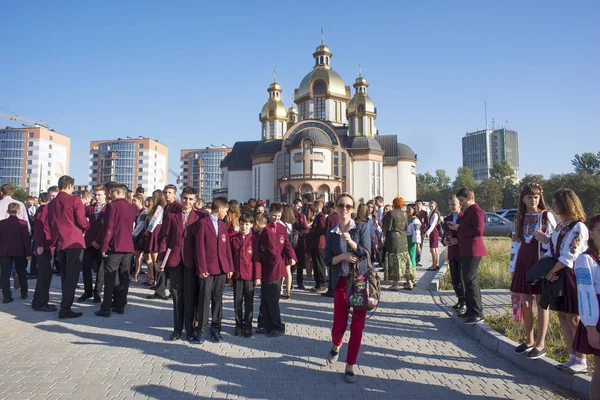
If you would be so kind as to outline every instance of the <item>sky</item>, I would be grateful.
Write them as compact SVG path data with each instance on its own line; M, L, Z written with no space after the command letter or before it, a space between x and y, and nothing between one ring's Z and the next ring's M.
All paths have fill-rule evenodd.
M179 172L179 150L260 139L259 112L266 101L275 66L285 106L290 107L293 92L313 66L312 54L321 41L321 26L325 32L325 43L333 51L332 66L350 86L358 75L358 62L369 85L368 92L378 110L376 123L380 134L395 134L418 154L418 173L445 169L451 177L462 164L461 139L466 132L485 128L485 102L489 127L506 127L519 131L520 177L527 173L549 174L571 172L573 155L588 151L600 151L598 120L600 105L600 1L513 1L493 2L471 1L452 2L444 1L248 1L112 0L12 1L0 1L3 44L0 65L0 110L49 122L53 129L71 137L70 173L78 184L87 184L89 141L141 136L153 138L169 146L169 167ZM0 118L0 126L21 124Z

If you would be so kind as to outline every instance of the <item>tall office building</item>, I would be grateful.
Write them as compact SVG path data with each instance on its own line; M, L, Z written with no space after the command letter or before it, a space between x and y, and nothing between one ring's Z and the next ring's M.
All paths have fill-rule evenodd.
M518 132L504 128L493 130L489 129L468 133L462 138L463 165L473 170L474 178L479 182L491 177L491 171L495 164L504 160L515 170L515 175L518 176L519 168L518 139Z
M183 186L191 186L197 188L200 197L208 201L213 199L213 191L220 189L222 181L222 174L220 165L225 156L231 152L231 148L224 146L212 146L204 149L182 150L180 156L180 181Z
M168 182L168 147L152 139L140 137L136 139L131 138L114 140L94 141L90 142L89 171L89 181L90 185L105 183L113 181L125 184L131 191L138 187L143 187L149 195L156 189L163 189Z
M48 187L56 184L59 177L69 173L70 138L64 135L42 126L26 126L19 128L8 127L0 130L0 184L12 183L23 188L32 195L37 195L41 192L45 191Z

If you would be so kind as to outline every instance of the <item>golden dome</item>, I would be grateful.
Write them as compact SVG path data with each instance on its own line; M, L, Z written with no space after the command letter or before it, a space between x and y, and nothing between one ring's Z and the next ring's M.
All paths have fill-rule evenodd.
M297 109L293 106L288 109L288 113L291 114L297 115L298 113Z
M270 98L263 107L260 114L259 120L262 122L266 120L271 120L269 121L278 120L287 120L287 111L284 105L281 100L272 98Z
M353 86L356 88L356 87L363 86L367 87L369 86L365 78L361 76L359 76L356 80Z
M268 92L277 91L282 92L282 89L278 82L272 82L267 90Z
M332 53L328 46L322 44L316 48L315 53L313 53L313 56L324 55L332 56Z
M347 107L347 114L349 115L356 114L358 109L360 115L369 114L376 114L376 110L373 102L367 94L357 93L350 101ZM359 107L362 105L364 107Z
M307 96L311 95L311 90L315 81L324 81L327 85L327 89L326 94L329 96L334 96L349 99L350 97L350 88L346 87L340 75L332 69L315 69L307 74L301 82L299 87L295 92L295 102Z

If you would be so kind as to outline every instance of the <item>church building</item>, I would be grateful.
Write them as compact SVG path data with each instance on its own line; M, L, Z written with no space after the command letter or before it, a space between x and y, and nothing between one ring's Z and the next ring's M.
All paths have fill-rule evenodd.
M358 202L361 198L366 201L380 195L388 205L396 196L402 196L407 203L416 200L416 170L417 156L409 146L398 142L398 135L381 135L376 127L377 109L367 92L368 84L361 72L353 85L355 93L351 94L351 89L331 67L332 51L322 42L313 54L315 60L313 69L302 80L294 93L294 103L298 106L287 109L281 99L282 88L275 80L267 89L269 96L259 115L261 130L260 140L237 142L221 164L223 175L221 189L214 194L243 202L251 198L275 202L290 202L306 193L312 193L317 197L322 195L327 200L332 200L342 193L347 192L353 195Z

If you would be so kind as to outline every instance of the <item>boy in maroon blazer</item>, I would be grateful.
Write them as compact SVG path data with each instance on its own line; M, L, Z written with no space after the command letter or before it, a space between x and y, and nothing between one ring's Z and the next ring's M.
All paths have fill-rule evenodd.
M170 291L173 297L174 330L170 337L171 342L180 339L185 326L188 341L194 341L194 321L198 294L198 281L194 255L194 244L195 234L198 228L198 223L203 216L192 208L197 196L197 190L191 187L187 187L182 190L181 204L170 205L168 212L168 223L164 225L161 231L166 239L168 256L163 262L164 269L170 282Z
M325 274L324 249L325 249L326 217L322 211L323 207L323 203L322 200L318 200L312 203L312 209L315 214L314 220L309 232L306 236L306 243L307 249L311 252L313 261L315 285L311 290L318 293L322 293L326 292L325 281L326 279Z
M453 307L457 314L464 314L466 311L466 304L464 292L464 286L460 266L460 258L459 254L457 233L447 228L452 224L460 224L462 216L460 209L460 202L456 196L453 196L448 199L448 206L451 213L444 218L444 236L442 242L447 248L447 258L452 282L455 293L457 297L458 301Z
M95 205L87 205L85 209L85 214L90 224L90 228L85 232L85 240L86 248L84 252L82 266L83 270L84 292L76 301L81 302L93 297L95 303L100 303L101 299L99 294L102 290L104 282L104 259L100 251L101 235L102 230L106 213L106 190L103 184L93 186ZM93 289L93 274L92 270L95 263L96 271L96 285Z
M283 209L280 203L271 203L269 214L270 221L259 234L259 249L256 259L261 265L261 302L260 311L264 328L259 329L256 333L266 333L270 337L278 337L285 334L285 325L281 320L279 303L281 292L282 278L287 276L285 259L292 266L296 264L297 259L293 249L288 240L288 235L286 227L279 223ZM261 228L261 222L257 215L257 229Z
M21 207L19 203L9 203L7 210L8 218L4 220L0 221L0 247L1 283L3 295L3 303L9 303L13 301L12 294L10 287L10 276L13 263L14 262L20 283L21 299L26 299L28 290L27 277L26 271L27 263L31 258L31 253L29 227L27 221L20 220Z
M104 296L101 308L95 315L108 318L111 314L111 309L120 314L124 313L129 286L130 268L134 252L132 236L133 226L137 218L136 210L126 199L128 191L126 186L118 184L111 186L111 202L107 206L101 248L102 256L106 259L105 266L105 281ZM119 277L119 285L115 288L115 280L118 271Z
M48 202L56 196L56 192L49 191L48 193L40 193L39 200L40 205L35 216L33 234L34 245L37 255L38 277L32 302L32 307L35 311L50 312L56 311L56 306L49 303L49 293L52 277L53 256L55 249L51 241L51 236L48 223Z
M485 215L481 208L475 203L474 192L468 188L464 188L458 191L456 195L463 209L463 216L458 224L449 224L448 228L457 233L458 239L459 255L461 262L461 272L464 285L466 305L467 309L464 314L458 314L459 317L465 318L465 324L476 324L484 320L483 313L479 282L478 281L478 270L481 258L487 254L483 241L483 237L485 222Z
M230 245L228 239L227 225L223 220L227 214L228 206L227 199L220 197L213 200L211 204L211 213L199 221L197 233L195 239L195 252L199 283L198 299L196 323L196 331L192 342L199 344L204 343L204 333L208 327L208 320L209 308L212 308L211 337L214 342L218 343L223 341L221 334L222 306L222 300L226 279L230 279L234 271Z
M234 303L235 319L236 323L235 330L235 336L252 337L252 325L254 301L254 288L261 283L261 265L253 255L258 252L258 236L254 236L251 230L254 223L254 218L250 215L246 214L242 214L239 219L240 232L230 237L232 256L234 266L233 283ZM243 310L243 303L245 303L245 316Z
M50 230L52 237L51 242L55 244L58 254L62 286L62 296L58 318L76 318L82 316L82 312L75 312L71 309L74 299L77 284L82 267L83 251L85 247L84 234L89 227L89 223L85 215L85 210L80 198L71 195L74 189L74 179L67 175L59 177L58 186L59 192L55 199L48 206L48 218Z

